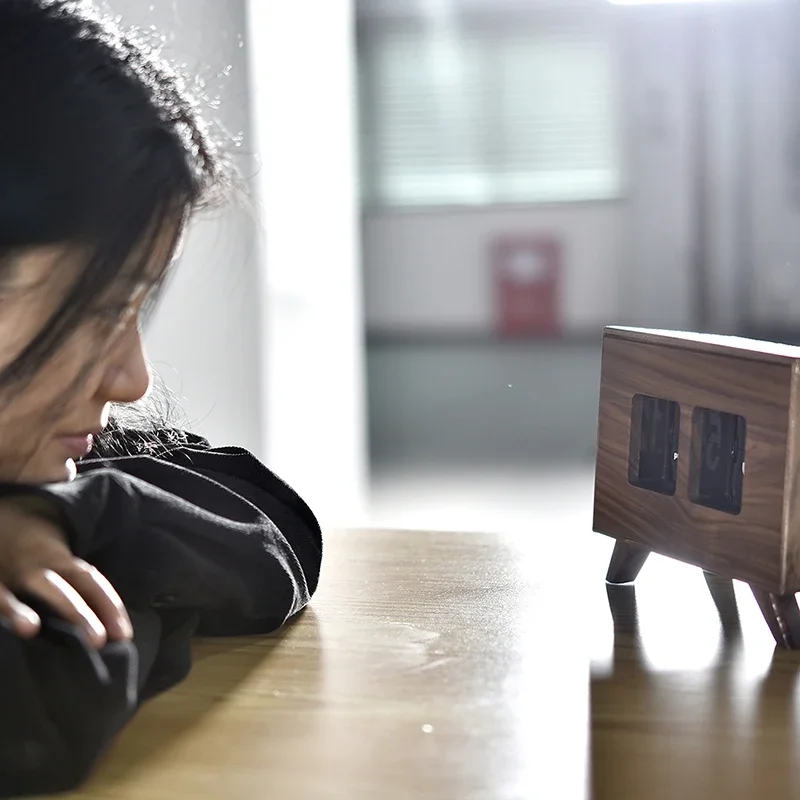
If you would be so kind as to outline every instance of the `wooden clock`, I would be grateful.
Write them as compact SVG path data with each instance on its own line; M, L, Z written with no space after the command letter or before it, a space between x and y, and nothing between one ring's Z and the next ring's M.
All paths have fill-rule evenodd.
M684 561L718 577L749 583L778 646L800 648L800 613L795 597L800 584L800 348L734 337L610 326L604 330L599 407L593 529L617 539L607 576L609 584L634 581L651 551Z

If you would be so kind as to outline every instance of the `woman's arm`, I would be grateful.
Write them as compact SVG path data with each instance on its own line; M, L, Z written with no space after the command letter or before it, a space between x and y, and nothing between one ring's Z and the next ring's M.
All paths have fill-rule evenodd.
M156 456L130 456L84 462L74 483L49 486L42 490L58 502L66 517L73 553L95 565L113 584L130 610L155 607L196 610L220 634L260 633L272 631L308 603L318 584L322 552L321 530L312 512L299 496L248 452L239 448L210 449L195 445L175 448Z
M238 448L212 449L196 441L157 454L87 460L79 465L79 475L74 482L26 489L52 504L66 528L73 553L93 564L111 581L127 605L135 630L134 644L115 643L98 652L87 647L79 631L36 605L43 619L43 633L34 640L23 640L0 628L0 797L71 789L81 783L116 733L124 726L144 700L182 680L190 669L190 636L196 631L220 635L271 632L307 604L318 584L323 546L318 523L302 499L250 454Z

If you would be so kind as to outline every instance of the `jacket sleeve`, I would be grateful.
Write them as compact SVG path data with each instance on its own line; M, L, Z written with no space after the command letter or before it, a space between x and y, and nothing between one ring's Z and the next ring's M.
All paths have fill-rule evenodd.
M143 701L181 681L190 669L190 635L196 624L196 616L188 613L130 612L136 636L133 643L112 643L98 652L88 645L80 630L58 618L33 598L24 598L42 616L43 628L38 638L24 642L0 623L0 798L59 793L77 788L84 782L116 736L132 718Z
M0 494L29 493L50 499L62 517L74 552L99 568L119 591L131 615L135 632L133 644L113 644L96 653L86 646L80 633L28 598L43 618L43 634L25 642L0 627L0 798L70 790L83 782L114 737L126 725L143 701L183 680L191 666L190 638L195 632L217 635L273 632L308 603L318 584L323 543L316 519L302 499L247 451L236 448L213 449L196 442L159 454L90 459L79 464L79 475L73 482L39 487L0 487Z
M75 481L46 487L40 490L57 502L67 522L73 553L95 565L110 581L130 608L192 609L201 615L201 632L225 634L263 633L274 630L308 603L318 584L323 544L317 520L300 497L243 448L206 449L182 446L158 457L142 455L84 462Z

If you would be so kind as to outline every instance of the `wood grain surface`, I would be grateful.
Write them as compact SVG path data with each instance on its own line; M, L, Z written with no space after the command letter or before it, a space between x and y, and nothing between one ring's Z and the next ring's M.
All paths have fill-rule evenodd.
M592 643L592 789L595 800L640 800L752 800L756 798L792 798L800 796L800 705L798 699L800 652L777 649L748 585L705 576L697 569L653 554L645 565L635 585L587 587L586 604L603 610L594 620Z
M375 531L331 533L321 591L310 610L279 637L198 643L196 668L186 683L149 705L120 739L94 779L72 800L299 799L574 800L673 800L741 800L800 797L799 652L777 650L750 588L704 574L697 568L652 554L634 585L608 587L603 579L614 541L590 532L591 491L575 490L585 506L586 527L558 527L566 515L556 508L533 514L531 525L503 535Z
M718 334L618 326L606 326L604 333L609 337L637 343L668 347L673 349L707 353L755 360L761 363L770 363L787 364L800 359L800 346L777 342L770 342L757 339Z
M548 537L378 531L355 531L329 534L322 585L313 605L282 634L270 638L198 642L195 668L186 683L148 705L121 738L93 780L73 798L171 800L277 798L281 800L411 798L467 800L521 800L525 798L585 798L589 781L588 722L589 684L587 650L564 619L579 619L578 597L564 591L559 549L547 548Z
M683 560L715 573L747 581L759 589L781 595L800 590L798 531L787 526L799 517L795 494L797 447L793 425L796 364L794 347L761 354L753 348L726 346L710 341L693 342L689 339L609 328L604 337L598 430L594 529L666 555ZM746 422L746 463L740 513L729 513L692 502L691 467L695 410L705 408L743 417ZM633 399L638 393L676 402L681 409L675 494L662 494L630 485L629 472Z

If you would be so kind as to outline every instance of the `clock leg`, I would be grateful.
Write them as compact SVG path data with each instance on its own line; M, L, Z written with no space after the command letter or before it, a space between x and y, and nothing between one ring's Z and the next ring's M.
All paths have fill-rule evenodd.
M793 594L785 595L776 595L763 590L751 587L757 602L777 644L784 649L795 649L800 648L800 609Z
M734 588L732 580L704 571L705 580L719 615L724 633L729 637L737 637L741 635L741 625Z
M622 540L617 540L607 572L606 581L612 584L620 584L629 583L635 580L651 551Z

